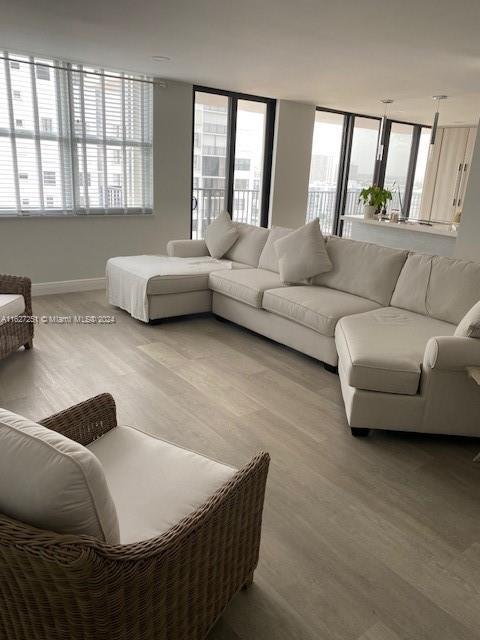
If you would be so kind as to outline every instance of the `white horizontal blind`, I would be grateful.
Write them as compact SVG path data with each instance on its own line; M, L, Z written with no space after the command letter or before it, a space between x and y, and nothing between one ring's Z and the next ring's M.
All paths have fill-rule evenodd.
M153 85L145 79L51 59L16 55L3 52L4 60L0 60L0 215L126 214L135 213L150 213L152 209L152 127Z

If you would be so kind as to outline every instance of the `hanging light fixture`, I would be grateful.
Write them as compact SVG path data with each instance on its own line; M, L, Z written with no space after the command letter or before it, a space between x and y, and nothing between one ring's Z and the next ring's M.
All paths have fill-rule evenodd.
M383 157L384 149L385 135L387 120L387 116L388 108L394 101L391 99L384 99L380 101L384 106L384 114L382 118L379 135L378 141L377 154L377 161L381 161Z
M444 95L437 95L432 97L435 102L436 109L435 111L430 140L430 152L432 152L433 147L435 143L438 126L439 116L439 104L441 100L446 100L448 96Z

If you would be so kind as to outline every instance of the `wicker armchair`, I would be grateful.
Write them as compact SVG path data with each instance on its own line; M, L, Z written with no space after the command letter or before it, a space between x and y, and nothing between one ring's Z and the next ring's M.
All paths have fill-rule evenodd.
M31 321L32 312L31 293L31 280L26 277L7 275L0 275L0 294L12 294L23 295L25 306L25 311L15 319L0 324L0 359L5 357L22 346L29 350L33 344L33 324Z
M261 452L235 474L199 508L164 534L143 542L113 546L88 536L62 535L32 527L0 514L0 637L12 640L203 640L236 592L251 584L258 559L265 486L270 455ZM86 445L117 426L115 402L109 394L102 394L41 421L42 425Z

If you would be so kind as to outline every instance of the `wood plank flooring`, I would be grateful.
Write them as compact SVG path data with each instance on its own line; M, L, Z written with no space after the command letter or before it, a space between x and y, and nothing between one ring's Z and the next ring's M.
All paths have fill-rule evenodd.
M117 323L108 326L48 324L37 326L33 351L20 351L0 363L0 405L36 420L100 392L110 391L117 401L119 419L238 466L260 448L270 451L272 458L266 501L261 558L252 589L238 595L210 635L213 640L480 640L480 465L471 461L480 448L480 440L376 432L371 438L354 440L347 429L338 379L313 360L231 324L207 316L173 320L149 327L108 306L103 291L34 298L34 313L41 315L115 314Z

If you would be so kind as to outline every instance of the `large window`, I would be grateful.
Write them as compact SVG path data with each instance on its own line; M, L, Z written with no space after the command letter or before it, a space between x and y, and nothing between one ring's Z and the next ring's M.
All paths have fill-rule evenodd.
M152 83L147 79L56 60L16 55L5 52L0 60L0 215L99 214L150 213L152 208Z
M412 144L414 133L414 125L406 124L396 122L392 122L391 125L388 146L386 150L386 164L384 182L385 187L392 191L393 196L388 208L396 210L399 214L406 215L406 191L409 174L410 161L412 150Z
M323 232L350 236L351 224L347 217L363 215L359 195L362 188L375 184L393 190L393 198L388 210L396 210L403 217L418 218L429 149L430 127L388 120L383 130L383 141L384 149L382 158L377 161L377 152L380 130L380 118L317 108L314 126L306 221L318 218Z
M206 227L220 213L226 210L230 212L233 220L266 226L268 213L275 100L266 99L197 87L194 96L193 166L192 185L192 237L196 239L204 237Z
M361 208L358 201L360 190L374 181L376 161L376 153L379 130L379 119L359 116L354 114L328 111L317 109L314 126L307 209L307 221L318 218L323 232L327 234L342 233L342 215L358 215Z
M307 221L318 218L323 232L329 234L334 233L335 215L339 177L340 161L342 154L342 140L346 117L342 114L316 110L312 144L312 150L307 207Z

